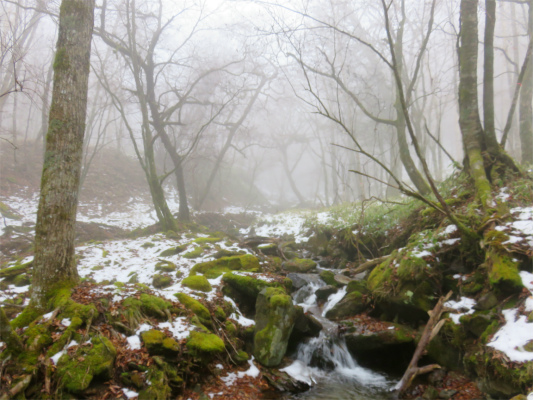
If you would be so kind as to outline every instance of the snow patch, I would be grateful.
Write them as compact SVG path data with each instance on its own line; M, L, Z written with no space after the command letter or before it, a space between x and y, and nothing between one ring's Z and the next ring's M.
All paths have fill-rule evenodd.
M522 315L516 317L517 309L509 309L501 311L506 321L505 325L498 330L491 341L487 345L506 354L511 361L522 362L533 361L533 352L525 351L524 346L533 340L533 323L528 323L526 317Z
M456 324L460 324L459 320L461 316L473 314L475 311L473 307L476 305L476 301L473 299L465 297L461 297L459 301L449 301L444 304L444 306L460 311L458 314L450 314L450 319Z

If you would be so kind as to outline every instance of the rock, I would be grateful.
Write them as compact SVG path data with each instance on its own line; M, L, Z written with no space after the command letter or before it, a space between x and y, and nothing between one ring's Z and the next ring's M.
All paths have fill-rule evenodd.
M257 249L261 251L262 253L266 255L270 255L274 256L278 255L278 247L276 243L269 243L265 244L257 245Z
M269 282L256 278L252 276L238 275L231 273L227 273L223 276L222 280L224 284L228 285L238 292L251 299L255 302L256 298L260 291L266 287L280 287L281 285L276 282Z
M163 332L156 330L149 330L141 333L141 338L146 348L151 355L159 355L166 356L170 357L175 356L179 353L180 347L176 340L170 337L167 337Z
M174 295L178 298L178 299L186 308L194 313L202 324L211 327L212 324L211 319L211 315L208 309L201 303L197 300L183 293L178 293Z
M367 286L365 280L351 280L347 285L347 286L346 290L348 294L354 291L357 291L363 294L367 294L368 292Z
M307 383L298 380L289 376L286 372L275 369L267 369L262 371L262 376L266 379L270 386L277 390L276 397L272 397L275 398L279 397L279 392L299 393L307 390L311 387Z
M308 259L304 259L294 258L289 261L284 262L282 265L283 268L288 271L291 272L305 273L315 269L317 265L315 261Z
M428 400L434 400L438 398L439 394L439 393L436 388L432 386L428 386L425 390L422 396L423 399Z
M187 246L188 245L182 245L174 247L162 251L159 255L161 257L168 257L179 254L186 250Z
M259 264L259 260L253 255L246 254L239 256L223 257L217 260L210 261L196 264L191 270L191 276L199 273L205 276L209 279L213 279L225 273L238 270L243 271L260 272L261 268Z
M165 288L172 286L173 282L172 278L168 276L159 274L155 274L153 277L152 281L152 285L156 288L162 289Z
M337 286L337 282L335 280L335 275L332 271L326 270L322 270L319 275L322 280L327 284L325 285L336 286Z
M318 275L314 274L291 273L287 274L287 276L292 282L293 290L297 290L309 284L321 284L321 279Z
M259 293L256 303L256 311L254 337L254 355L261 364L268 367L273 367L279 365L286 351L288 342L293 329L296 317L296 310L289 295L279 288L265 288Z
M337 292L338 289L334 286L330 285L326 285L316 290L315 293L317 300L320 302L327 300L330 295Z
M487 310L491 309L497 305L498 304L498 300L495 294L492 291L482 295L477 301L474 307L474 309L479 310Z
M342 286L348 285L352 280L353 279L349 277L341 274L336 274L334 277L335 282L339 285Z
M219 353L224 352L225 348L224 343L221 338L214 334L192 331L186 344L186 346L192 354L201 358L206 361L211 357Z
M62 355L59 359L57 365L57 370L58 380L64 389L71 393L77 394L88 388L94 377L110 378L116 354L116 349L108 338L101 336L99 337L92 337L91 344L81 345L77 348L72 357L67 353Z
M201 275L196 275L194 276L190 276L182 280L182 285L183 285L190 288L194 290L205 292L209 292L213 289L211 285L205 276Z
M457 390L449 389L443 389L445 390L441 390L438 395L438 398L447 400L448 399L452 398L454 395L458 393L458 391Z
M485 263L489 266L489 281L491 286L499 289L506 294L519 293L524 287L519 273L518 262L514 261L509 255L501 253L493 248L490 248L486 254L486 259Z
M154 269L157 271L168 272L172 272L176 270L178 268L177 267L174 263L164 260L166 261L161 261L157 262Z
M223 257L239 256L247 253L241 250L239 251L233 251L225 249L222 249L218 251L212 256L216 259L219 259Z
M353 316L362 312L367 308L368 302L365 296L359 292L355 291L346 294L343 299L339 302L331 309L326 313L326 317L330 319L339 319L348 317Z
M304 313L303 309L299 306L295 306L296 312L296 316L293 331L290 338L291 342L299 342L305 337L315 337L319 336L320 332L323 328L322 324L316 319L313 315Z
M357 326L356 331L344 335L347 347L353 355L364 357L374 352L389 351L400 345L414 343L414 338L416 331L400 325L394 324L388 324L384 330L373 332L363 331L364 326Z
M446 370L445 370L441 368L431 372L428 376L428 381L431 385L435 386L439 386L443 381L446 375Z

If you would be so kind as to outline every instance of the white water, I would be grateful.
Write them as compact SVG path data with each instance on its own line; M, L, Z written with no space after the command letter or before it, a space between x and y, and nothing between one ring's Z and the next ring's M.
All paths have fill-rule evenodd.
M360 366L348 351L344 338L337 334L337 325L324 317L327 311L333 308L346 295L346 288L340 289L337 293L330 295L323 307L318 306L314 292L322 285L318 284L310 284L303 287L294 294L295 301L307 311L311 312L323 325L323 329L318 337L309 339L306 343L302 343L298 346L294 362L283 370L294 378L312 385L320 385L322 390L329 385L335 388L334 392L343 393L340 397L333 396L332 398L341 398L348 393L359 393L360 389L352 390L351 386L387 389L391 386L391 382L384 376ZM365 398L357 396L352 398ZM350 386L350 388L343 387L339 386ZM306 397L312 394L308 393Z

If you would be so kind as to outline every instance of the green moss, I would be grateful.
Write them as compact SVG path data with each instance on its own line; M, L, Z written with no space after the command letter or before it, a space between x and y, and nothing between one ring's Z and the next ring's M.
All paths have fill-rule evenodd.
M347 293L352 293L350 292L356 291L365 294L368 292L367 285L365 280L353 280L348 283L348 284L346 288Z
M197 300L183 293L174 294L182 304L188 309L198 316L201 323L208 326L211 326L211 315L208 309L201 303Z
M214 311L215 316L219 321L223 321L226 320L227 316L225 312L222 307L218 306L217 306Z
M239 292L247 296L255 299L261 290L266 287L281 287L279 283L275 282L268 282L251 276L247 276L237 275L230 272L224 275L222 280L225 284L230 286Z
M173 263L169 261L160 261L158 262L157 262L154 269L157 271L170 272L172 272L176 270L177 268L177 266Z
M313 260L305 259L294 258L289 261L283 263L283 267L288 271L292 272L305 273L315 269L317 264Z
M141 247L147 249L147 248L151 248L155 247L155 244L152 242L147 242L143 244L142 243Z
M398 277L402 280L408 280L419 281L424 279L426 275L424 270L428 267L426 261L419 257L411 256L413 257L401 258L399 266L397 272Z
M173 285L173 281L171 277L159 274L154 274L152 280L152 285L156 288L161 288L159 289L166 288Z
M191 270L191 276L200 273L210 279L216 278L224 273L237 270L247 271L260 270L259 260L254 256L246 254L247 255L228 257L223 257L217 260L210 261L196 264Z
M521 291L523 287L522 281L519 272L517 262L513 261L508 255L504 255L492 248L486 252L486 263L489 267L489 281L491 286L501 289L502 291L512 293Z
M0 270L0 278L4 278L8 280L12 279L16 276L20 274L28 272L32 267L32 262L27 262L29 263L21 264L16 264L16 265L12 267L6 268Z
M319 275L320 277L327 285L338 286L338 283L334 280L335 275L332 271L324 270L322 271L321 271Z
M248 353L242 350L239 350L233 357L233 358L237 364L244 364L247 360L248 362L249 357Z
M68 69L70 65L67 50L63 47L61 47L57 49L56 54L54 60L53 67L55 71L66 70Z
M168 311L171 306L171 303L159 297L143 293L140 297L141 307L142 311L147 315L153 317L161 319L166 319L168 315Z
M178 246L167 249L162 251L159 255L161 257L168 257L179 254L186 250L187 246L188 245L180 245L182 246Z
M189 339L186 344L186 346L193 355L199 356L210 355L218 353L222 353L225 349L224 342L217 335L213 334L192 331L190 334Z
M385 285L390 284L393 274L394 270L391 266L392 260L394 259L394 255L391 255L391 257L373 269L369 276L367 280L367 285L370 290L375 293L382 292L385 290Z
M91 345L80 345L72 358L68 353L61 356L57 364L57 370L58 380L64 389L72 393L79 393L87 389L94 377L99 376L106 378L110 377L116 355L116 351L112 343L106 337L93 337L91 340Z
M91 270L94 271L99 271L104 269L104 266L100 265L99 265L92 267Z
M192 289L204 292L209 292L213 289L211 285L205 276L201 275L193 275L195 276L190 276L184 279L183 278L182 285L183 285Z
M179 344L177 343L175 339L166 336L163 332L156 330L150 330L141 333L141 337L144 344L146 348L151 355L158 355L171 356L175 355L179 352L180 348Z
M201 244L214 243L221 241L223 239L216 237L199 237L195 239L194 238L193 243Z
M139 392L138 400L166 400L170 397L171 389L168 384L168 380L165 373L154 367L150 369L147 375L147 380L152 384L145 389Z
M33 306L29 305L13 320L11 322L11 326L15 329L24 327L30 325L30 323L34 321L38 318L44 314Z
M25 274L20 274L14 278L13 283L15 286L20 287L29 285L31 282L31 278L29 275Z
M192 259L193 258L197 258L201 256L202 256L204 250L200 247L197 247L192 250L184 254L183 255L184 258Z

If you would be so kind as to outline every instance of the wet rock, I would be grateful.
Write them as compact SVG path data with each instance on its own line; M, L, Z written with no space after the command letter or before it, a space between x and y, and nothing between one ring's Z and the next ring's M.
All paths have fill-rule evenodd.
M298 393L306 391L311 387L307 383L297 380L293 378L286 373L282 371L274 369L267 369L262 371L262 374L269 384L272 387L278 392L277 395L278 397L280 392Z
M362 312L367 308L368 304L368 300L364 295L356 291L346 294L343 299L339 302L331 309L326 313L326 317L330 319L339 319L348 317L353 316Z
M283 262L282 266L286 271L293 272L304 273L309 272L315 269L317 265L315 261L308 259L304 259L294 258L289 261Z
M415 331L400 325L387 324L385 329L378 332L366 331L364 326L357 326L355 332L345 334L346 345L353 355L368 356L370 352L389 351L399 345L414 343L414 335Z
M346 276L341 274L336 274L334 277L335 282L339 285L344 286L349 284L352 280L352 278Z
M265 288L259 293L256 303L256 311L254 337L254 355L261 364L268 367L273 367L279 365L287 349L288 342L293 329L296 317L296 309L293 304L290 296L285 293L282 289L276 288Z
M315 293L317 300L317 301L322 302L326 300L331 294L336 293L338 289L334 286L330 285L326 285L316 290Z
M308 337L317 337L320 333L323 328L322 324L311 314L305 314L301 306L295 306L296 312L296 316L293 331L290 338L291 342L300 342L303 338Z
M287 278L291 279L293 290L297 290L308 284L323 284L321 279L318 275L314 274L291 273L287 274Z

